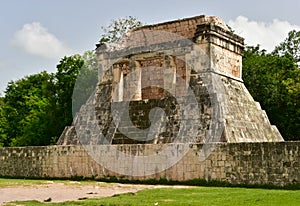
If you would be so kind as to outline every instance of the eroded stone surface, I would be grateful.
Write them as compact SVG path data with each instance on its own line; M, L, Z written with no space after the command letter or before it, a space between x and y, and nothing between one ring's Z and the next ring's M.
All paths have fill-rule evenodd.
M141 27L131 31L116 45L98 45L96 52L98 57L99 67L99 83L95 95L81 108L80 112L74 119L75 130L73 125L66 129L57 144L104 144L169 143L173 142L188 143L223 142L261 142L284 141L276 127L271 125L266 114L253 99L242 82L242 62L243 38L231 33L223 21L219 17L198 16L190 18ZM76 132L81 134L78 142ZM157 107L163 109L158 111Z
M218 180L241 184L263 184L286 185L300 182L300 158L299 154L300 148L300 141L296 142L234 143L218 143L210 144L212 150L209 156L205 159L200 158L204 144L191 144L188 153L173 166L163 171L152 175L126 176L107 169L92 158L82 146L75 145L69 146L29 147L19 148L0 148L0 177L25 177L46 178L44 177L59 178L81 177L86 178L108 178L113 176L121 179L138 180L167 178L166 179L179 181L195 179ZM126 144L124 145L101 145L95 146L100 156L101 155L122 171L126 170L133 173L136 167L133 167L134 162L121 162L116 158L120 152L130 155L147 155L158 152L165 144ZM165 157L161 156L160 158L154 158L150 161L141 162L138 168L150 168L157 164L165 164ZM176 157L180 151L182 144L171 144L174 152L172 156Z

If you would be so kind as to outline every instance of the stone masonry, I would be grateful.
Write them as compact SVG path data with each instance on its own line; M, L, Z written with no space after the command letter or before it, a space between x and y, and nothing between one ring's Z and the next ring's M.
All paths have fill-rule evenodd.
M0 148L0 177L5 177L66 178L76 177L91 178L107 178L114 176L118 178L143 180L165 178L169 180L176 180L181 181L186 180L197 179L216 180L225 181L236 184L261 184L286 185L296 183L300 183L300 142L267 142L263 143L210 143L215 145L214 149L207 159L203 160L199 157L203 144L196 144L190 145L190 151L176 164L162 172L148 176L123 176L113 172L103 167L87 154L83 147L78 145L37 147L9 148ZM127 144L125 145L101 145L97 146L101 154L120 167L125 167L126 165L119 165L118 161L115 157L118 151L126 153L137 154L141 155L151 153L160 150L160 144ZM104 156L111 147L117 148L115 156ZM173 144L175 157L180 151L180 146ZM151 167L155 160L143 163L142 167ZM131 170L134 168L127 168L126 169Z
M113 176L122 179L137 180L158 179L163 178L180 181L198 179L226 181L235 184L271 184L281 186L300 182L300 142L284 142L276 127L271 125L266 114L253 99L243 84L242 75L242 63L243 39L229 31L223 21L217 17L197 16L190 18L141 27L131 31L122 38L118 44L107 44L97 45L96 51L99 64L99 77L98 85L94 92L76 115L71 126L66 127L58 142L58 146L38 147L0 148L0 177L68 178L72 177L95 178L109 178Z
M72 126L66 128L58 142L59 145L76 144L92 145L111 144L148 144L171 143L244 142L265 142L284 141L276 127L271 125L265 112L260 108L259 103L254 101L242 82L242 63L243 39L229 31L224 22L219 17L197 16L195 17L152 25L144 26L131 31L117 44L111 45L106 44L98 45L96 51L99 64L99 83L95 93L81 109L75 118Z

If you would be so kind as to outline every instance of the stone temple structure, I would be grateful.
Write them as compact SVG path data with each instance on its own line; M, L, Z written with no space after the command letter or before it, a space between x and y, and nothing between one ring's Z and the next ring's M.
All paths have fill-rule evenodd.
M261 142L284 141L276 127L271 125L265 112L251 96L243 83L242 76L242 58L244 39L231 32L223 21L219 17L202 15L194 17L140 27L129 32L116 44L105 44L97 45L96 52L99 65L99 79L97 87L85 105L83 105L75 117L72 126L66 127L57 144L61 145L76 144L90 145L107 144L162 144L167 143L246 142Z

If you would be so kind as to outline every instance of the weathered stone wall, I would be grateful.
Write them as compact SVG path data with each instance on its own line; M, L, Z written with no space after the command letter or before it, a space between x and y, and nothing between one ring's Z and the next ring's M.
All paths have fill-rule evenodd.
M37 147L11 148L0 148L0 176L19 177L47 177L68 178L74 176L81 176L89 178L94 177L98 178L102 177L115 176L121 178L145 180L155 178L166 178L170 180L186 180L199 178L209 180L216 180L227 181L231 183L264 184L285 185L293 183L300 183L300 142L274 142L272 143L214 143L212 149L213 149L207 159L201 161L200 151L203 146L202 144L196 144L190 145L190 149L187 153L177 164L162 172L149 176L123 176L110 171L102 167L93 160L84 150L81 146L59 146ZM99 154L103 155L113 148L118 152L123 152L128 154L143 155L154 153L160 150L162 145L138 144L131 145L105 145L97 146L99 150ZM111 156L104 156L121 169L134 170L130 166L128 162L118 162L116 153ZM180 153L182 144L172 144L174 151L174 157ZM156 159L151 162L144 162L139 167L151 167Z
M224 22L219 17L198 16L190 18L141 27L130 31L122 38L118 44L97 44L96 54L99 65L99 79L97 87L92 100L83 105L73 121L73 125L65 130L59 139L58 144L74 143L89 144L102 144L106 141L113 144L154 143L173 143L234 142L261 142L284 141L276 127L271 125L266 114L251 96L245 87L242 80L242 65L243 39L229 31ZM153 112L159 114L166 110L174 109L172 112L165 112L166 117L150 118L151 108L164 108ZM176 105L170 100L171 96L182 103ZM161 122L156 120L164 120L166 128L155 124ZM180 133L180 141L174 141L177 133ZM156 135L148 134L149 132L156 133ZM151 142L147 136L152 136ZM133 118L135 123L130 123Z
M243 38L232 33L225 24L219 17L213 16L195 16L197 17L183 19L175 21L146 26L137 28L136 31L143 30L150 30L163 31L173 33L192 40L200 47L204 50L210 59L210 66L205 65L205 67L211 67L211 69L221 74L240 79L242 78L242 55L244 44L244 39Z
M194 38L195 34L197 30L197 26L200 25L209 24L213 24L224 29L224 30L228 31L228 29L225 23L218 17L214 16L210 16L200 15L201 16L196 16L194 17L181 19L167 22L165 22L153 25L148 25L137 28L135 31L140 30L157 30L164 31L172 33L175 33L186 38Z

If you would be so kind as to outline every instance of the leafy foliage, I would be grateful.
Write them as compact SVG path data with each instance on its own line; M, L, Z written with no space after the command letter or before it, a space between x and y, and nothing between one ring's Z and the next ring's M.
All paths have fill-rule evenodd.
M276 125L286 140L296 140L300 138L300 70L293 59L287 56L280 56L272 54L267 54L265 50L260 50L258 46L254 47L248 47L244 53L243 62L243 77L246 86L256 101L260 102L263 108L267 113L272 124Z
M4 98L2 97L0 97L0 147L7 145L8 137L6 133L6 132L8 128L8 124L5 117L4 106L5 105L4 102Z
M129 16L130 17L120 18L116 20L112 20L108 27L106 28L102 27L102 29L104 32L99 42L102 43L106 42L113 43L111 42L115 43L127 32L132 29L142 26L142 22L136 19L135 17Z
M62 132L65 126L71 124L73 119L72 112L72 99L73 89L80 69L83 67L84 63L80 55L75 55L68 57L64 57L57 66L57 72L55 76L56 80L55 86L56 92L56 103L54 106L53 110L56 114L56 118L57 126L56 130Z
M273 52L274 54L278 54L280 56L292 57L297 63L300 63L300 31L293 30L288 33L288 36L280 45L276 46Z
M38 145L45 145L49 144L45 129L47 126L47 113L45 112L50 103L48 98L49 94L47 89L50 83L52 85L52 75L45 72L25 77L15 82L10 82L7 87L1 108L1 123L4 127L1 127L2 144L5 146Z
M82 57L85 63L84 64L79 71L76 82L74 86L72 100L73 101L72 108L73 116L78 112L81 107L88 99L93 93L96 87L98 80L98 69L96 57L95 53L91 51L86 51Z
M79 73L82 73L84 77L90 77L81 80L86 81L93 82L91 76L93 76L94 82L97 77L96 59L94 52L88 51L83 56L77 55L62 58L60 62L57 66L57 72L54 74L49 74L45 71L40 73L25 77L14 82L10 82L7 87L5 92L5 96L0 99L0 146L15 146L38 145L48 145L55 142L62 132L65 126L72 124L72 98L74 86ZM90 94L92 89L91 86L81 90L81 94Z

